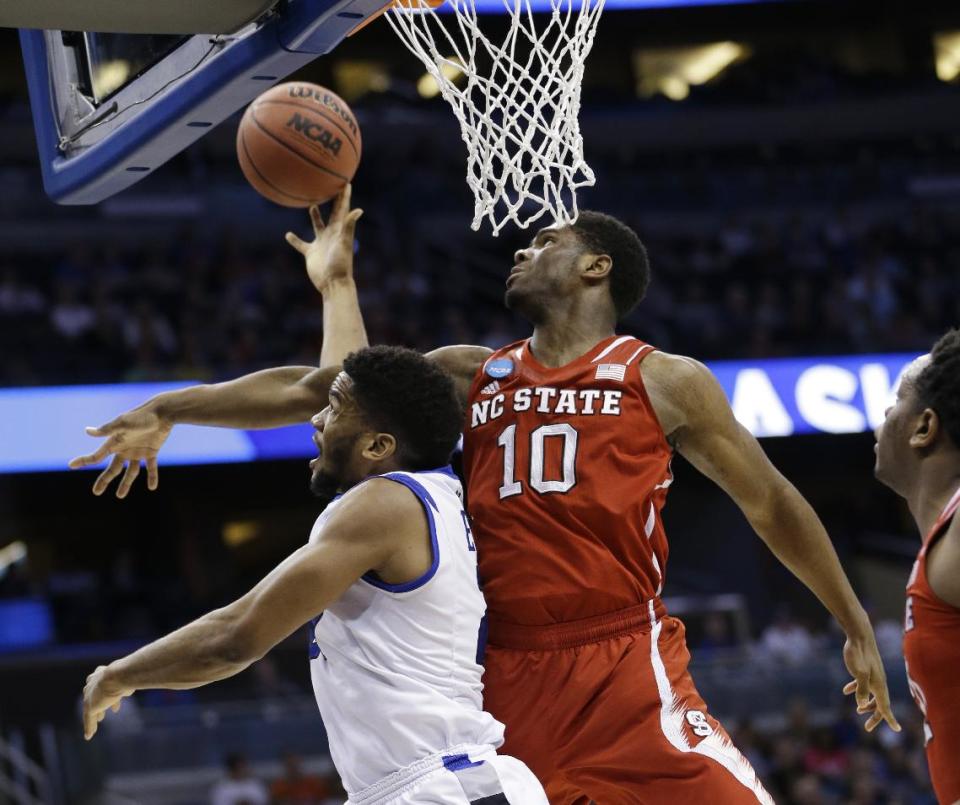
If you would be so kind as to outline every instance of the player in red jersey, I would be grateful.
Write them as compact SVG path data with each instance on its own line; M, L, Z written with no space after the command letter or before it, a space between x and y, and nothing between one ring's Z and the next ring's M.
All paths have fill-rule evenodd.
M445 347L430 354L456 377L468 412L464 430L464 464L490 619L485 681L485 705L507 724L507 744L541 777L552 803L619 805L771 802L752 769L708 712L690 677L682 623L666 615L659 597L668 551L660 514L671 479L669 460L678 452L727 491L771 549L828 607L848 635L843 657L855 680L859 705L872 708L867 729L885 720L898 729L890 710L883 668L869 623L844 574L827 535L812 509L770 463L757 442L734 418L722 389L704 365L613 333L616 322L640 301L650 276L645 251L633 231L609 216L583 212L575 225L541 229L528 249L517 252L507 288L507 304L534 323L534 337L493 354L482 347ZM96 453L76 461L77 467L115 455L94 486L99 493L129 465L118 492L125 495L141 458L152 459L173 423L263 427L302 420L324 404L331 370L288 367L162 396L91 433L109 438ZM324 356L365 345L353 284L342 200L328 228L317 227L313 245L290 239L307 258L308 271L325 298L325 318L340 325L325 328Z
M939 803L960 803L960 599L960 460L960 331L954 329L939 340L930 354L917 359L905 370L894 404L888 409L884 423L877 430L876 478L905 498L923 539L907 588L904 647L909 687L925 720L926 751L933 784Z

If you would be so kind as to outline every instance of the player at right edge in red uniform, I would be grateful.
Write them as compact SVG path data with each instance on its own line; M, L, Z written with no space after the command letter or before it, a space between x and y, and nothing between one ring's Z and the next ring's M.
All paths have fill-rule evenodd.
M772 465L754 438L735 419L722 388L706 367L688 358L666 354L629 336L615 336L615 324L641 300L650 277L645 250L633 230L610 216L583 211L574 225L543 228L515 258L507 283L506 304L534 324L533 337L493 353L484 347L451 346L429 353L453 375L465 406L464 455L468 500L490 621L484 688L485 706L507 725L506 750L523 759L539 777L554 805L736 805L773 801L698 694L687 669L689 658L681 622L666 615L661 599L668 545L660 514L672 479L669 461L678 452L728 493L775 555L817 595L848 635L843 657L855 681L858 705L871 709L867 730L886 720L894 727L884 672L872 630L814 510ZM367 345L352 277L352 218L347 190L325 228L314 214L316 240L311 244L287 237L305 257L311 278L324 297L324 343L320 369L284 366L226 383L166 393L90 433L107 439L96 452L71 463L83 467L115 454L93 489L98 494L129 465L117 493L125 496L145 459L150 489L156 487L156 452L175 423L257 428L303 421L325 406L336 355Z
M951 330L935 344L931 353L915 360L903 374L894 404L888 409L884 422L877 430L876 477L906 500L922 537L921 547L908 581L904 630L904 652L910 690L924 718L926 752L934 789L941 805L960 804L960 515L960 384L960 330Z

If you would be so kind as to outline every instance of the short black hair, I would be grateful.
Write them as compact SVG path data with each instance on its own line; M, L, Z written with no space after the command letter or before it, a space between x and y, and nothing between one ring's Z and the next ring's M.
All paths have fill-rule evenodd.
M650 283L651 269L646 249L634 230L615 217L599 212L586 210L581 212L572 227L588 250L611 257L612 263L610 278L610 290L618 321L627 316L643 298Z
M931 351L931 360L916 378L915 387L920 404L935 411L947 433L955 446L960 447L960 329L951 329L936 342Z
M397 439L399 459L404 469L413 471L439 468L447 464L460 436L463 414L452 379L439 365L413 350L395 346L374 346L351 353L344 361L343 369L353 382L353 396L363 415L379 430L391 434Z

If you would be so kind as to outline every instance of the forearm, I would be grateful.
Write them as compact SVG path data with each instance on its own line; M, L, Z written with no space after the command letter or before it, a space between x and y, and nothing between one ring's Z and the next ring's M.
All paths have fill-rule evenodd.
M155 408L160 417L174 424L188 424L247 429L262 429L302 423L327 405L327 390L336 374L336 368L330 369L326 384L314 383L307 387L301 382L308 376L318 371L310 367L280 367L260 371L223 383L199 385L160 394L147 403Z
M757 532L780 561L811 590L836 619L848 636L854 637L870 630L869 620L844 571L828 534L813 509L792 485L787 483L772 496L763 514L749 519Z
M109 665L108 674L110 684L124 690L161 689L190 689L233 676L243 670L258 658L238 645L231 628L234 621L225 608L210 613L168 635Z
M352 278L346 278L331 283L323 292L323 341L320 360L320 368L340 365L349 353L368 346L368 339L360 308L356 285Z

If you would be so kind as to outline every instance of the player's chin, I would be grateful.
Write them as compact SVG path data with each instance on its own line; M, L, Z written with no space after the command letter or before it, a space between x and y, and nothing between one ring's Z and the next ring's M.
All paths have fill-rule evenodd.
M323 493L321 492L336 483L329 473L325 471L323 464L323 459L318 457L310 462L311 475L310 478L310 489L316 494Z
M892 489L896 489L896 485L893 479L888 475L886 464L879 453L877 453L874 466L874 476L879 482Z
M313 494L319 501L321 510L334 500L339 492L340 483L337 479L322 469L322 467L318 467L318 469L312 474L310 484L310 489Z
M511 286L506 289L504 297L504 304L509 309L523 314L529 305L529 294L522 289L517 287L518 283L515 281Z

